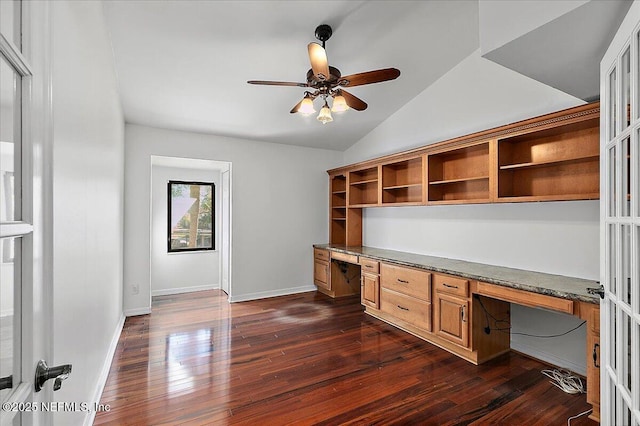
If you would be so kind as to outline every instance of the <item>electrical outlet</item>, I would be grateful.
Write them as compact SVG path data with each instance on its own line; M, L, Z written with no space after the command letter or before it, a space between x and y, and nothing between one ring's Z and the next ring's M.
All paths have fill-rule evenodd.
M133 284L131 287L132 291L132 294L135 295L139 294L139 286L137 284Z

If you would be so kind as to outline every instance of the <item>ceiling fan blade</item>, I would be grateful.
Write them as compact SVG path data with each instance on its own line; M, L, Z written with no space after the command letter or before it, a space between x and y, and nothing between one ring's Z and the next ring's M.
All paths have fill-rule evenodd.
M297 113L299 110L301 106L303 101L304 101L304 98L298 102L291 110L290 113Z
M251 81L247 81L247 83L251 84L260 85L266 85L283 86L304 87L308 87L308 83L289 82L273 81L249 80Z
M345 99L346 104L350 107L358 111L363 111L368 107L367 103L366 103L359 98L342 89L340 92Z
M359 73L341 77L339 80L339 85L346 87L351 87L387 81L395 79L400 75L400 70L393 68L387 68L378 70Z
M328 61L325 49L317 43L310 43L308 46L308 52L311 65L314 74L318 80L322 81L327 80L330 76Z

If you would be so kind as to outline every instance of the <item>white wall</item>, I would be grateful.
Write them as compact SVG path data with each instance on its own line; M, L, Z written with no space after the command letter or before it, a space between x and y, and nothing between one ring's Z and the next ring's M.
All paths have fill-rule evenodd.
M71 363L74 367L71 376L53 396L56 401L97 402L110 364L113 339L117 339L122 325L123 212L124 134L123 116L119 100L111 48L100 2L61 1L52 2L53 140L53 343L54 355L49 364ZM59 412L54 415L54 424L66 425L89 423L93 413Z
M168 167L152 165L152 191L151 206L152 221L151 264L150 275L152 295L171 294L215 288L220 288L220 217L218 213L221 200L220 171L186 168ZM215 186L215 251L209 251L174 253L167 253L167 219L168 213L167 186L168 180L177 180L207 182L213 182Z
M479 0L479 17L480 47L483 54L500 47L517 38L559 17L588 2L588 0L556 0L552 1L528 0L509 1L499 0Z
M365 209L363 231L364 245L454 258L597 280L599 273L598 237L599 213L597 201L410 207ZM486 60L476 51L391 117L345 152L345 164L470 133L584 103L579 100ZM584 357L585 337L584 328L569 337L579 341L569 343L568 337L557 339L538 339L517 335L512 335L512 348L584 373L586 366ZM565 331L575 326L575 319L560 317L548 324L548 312L515 306L512 311L513 330L546 335ZM538 323L545 325L535 330ZM575 346L580 348L576 355Z
M251 299L314 289L312 275L312 244L328 240L328 181L326 170L342 164L341 152L243 140L219 136L165 130L127 124L125 132L125 227L124 304L127 315L149 312L150 271L149 245L150 239L149 207L150 191L150 159L152 155L227 161L233 163L232 202L232 301ZM139 285L139 294L134 295L131 290L134 285Z

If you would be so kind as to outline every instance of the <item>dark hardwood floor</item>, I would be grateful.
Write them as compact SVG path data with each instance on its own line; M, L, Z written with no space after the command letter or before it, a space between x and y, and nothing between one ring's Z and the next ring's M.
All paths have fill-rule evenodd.
M110 405L110 411L97 413L95 424L140 425L178 425L247 424L262 425L309 424L332 425L340 424L503 425L567 425L567 418L589 409L584 395L569 395L556 388L540 373L547 365L512 352L481 366L475 366L411 335L364 314L358 298L334 300L317 293L307 293L229 305L223 292L215 290L153 298L153 314L127 318L101 401ZM571 425L596 425L585 417L572 421Z

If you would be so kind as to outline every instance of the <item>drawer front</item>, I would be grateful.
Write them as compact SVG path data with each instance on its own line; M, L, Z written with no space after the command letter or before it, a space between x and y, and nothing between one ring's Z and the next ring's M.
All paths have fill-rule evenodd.
M382 288L380 296L380 309L385 312L392 315L397 318L428 331L432 330L431 321L431 303L409 296Z
M330 259L329 251L327 250L314 248L314 258L318 260L323 260L328 262Z
M557 297L534 293L522 290L510 288L488 283L478 282L478 294L494 298L527 306L541 308L545 308L571 314L573 314L574 308L574 301L563 299Z
M380 268L381 278L381 286L385 288L399 292L425 301L430 302L431 298L431 275L429 272L403 267L396 266L382 263Z
M469 293L469 281L465 279L461 278L437 274L433 274L433 280L434 290L439 292L443 292L456 295L462 297L468 297Z
M332 252L331 254L331 258L336 260L354 264L358 264L358 257L359 256L342 253L336 252Z
M377 274L379 273L379 262L377 261L371 260L366 258L360 257L359 261L362 269L362 273L366 273Z
M329 263L321 260L316 260L314 263L314 283L318 286L323 288L330 289L329 270Z

